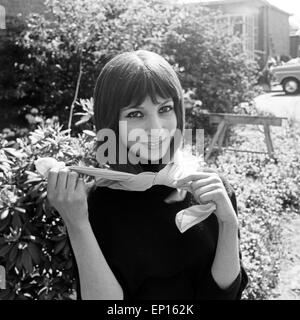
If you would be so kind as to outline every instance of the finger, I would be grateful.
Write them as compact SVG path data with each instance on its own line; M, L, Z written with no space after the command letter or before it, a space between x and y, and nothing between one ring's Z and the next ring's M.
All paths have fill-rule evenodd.
M208 173L198 172L199 173L191 174L183 178L177 180L176 186L184 185L185 184L191 181L202 179L210 177L211 174Z
M47 191L47 195L53 195L53 194L55 191L57 183L58 171L57 169L51 169L48 173Z
M218 171L216 169L208 168L207 169L206 167L201 170L205 172L217 173L218 175Z
M77 181L77 184L75 189L82 192L83 190L85 193L85 186L84 179L81 177L79 177Z
M219 180L213 176L210 176L210 177L197 180L192 181L191 186L192 189L195 190L199 188L200 187L210 184L219 182Z
M207 185L199 188L195 190L193 190L194 195L195 197L199 197L204 194L211 191L215 190L220 189L220 186L217 184L209 184L211 185Z
M76 172L69 172L67 182L67 190L70 191L74 191L76 188L77 180L79 176Z
M57 183L57 188L56 188L59 193L65 192L67 184L67 180L69 169L64 168L59 171Z
M197 198L199 202L205 204L211 202L216 202L213 200L215 200L217 193L218 195L219 190L215 189L213 190L212 190L203 194L202 194L199 196Z

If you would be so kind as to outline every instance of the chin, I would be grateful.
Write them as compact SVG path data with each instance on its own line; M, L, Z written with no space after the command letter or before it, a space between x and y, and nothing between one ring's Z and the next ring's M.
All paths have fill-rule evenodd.
M157 161L164 157L167 153L169 149L169 145L164 145L160 148L157 148L149 149L143 145L139 145L138 152L136 153L138 158L142 161L150 161L152 162Z
M168 147L162 147L164 148L157 149L153 149L141 148L140 151L140 158L147 161L157 161L164 157L167 153L168 149Z

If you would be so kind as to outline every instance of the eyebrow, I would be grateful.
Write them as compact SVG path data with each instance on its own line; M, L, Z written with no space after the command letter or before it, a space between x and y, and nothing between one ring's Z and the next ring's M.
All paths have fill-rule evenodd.
M140 105L134 106L136 105L132 105L130 106L129 106L122 108L122 112L123 111L134 108L135 109L143 109ZM166 103L171 102L174 100L171 98L169 99L168 99L162 102L157 105L159 107L165 104Z

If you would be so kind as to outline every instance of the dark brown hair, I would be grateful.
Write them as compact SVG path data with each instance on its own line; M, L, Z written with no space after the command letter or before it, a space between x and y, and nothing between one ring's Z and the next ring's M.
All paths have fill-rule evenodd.
M112 129L118 138L118 130L120 113L121 109L131 104L140 105L149 96L153 103L158 103L155 98L158 96L164 99L172 98L174 103L174 109L177 119L177 127L183 134L184 124L183 94L181 85L176 73L168 62L161 56L153 52L142 50L122 53L111 59L103 68L97 80L94 91L94 120L97 132L101 129ZM95 149L104 142L97 141ZM174 153L170 150L171 159ZM135 170L129 170L125 169L125 171L137 171Z

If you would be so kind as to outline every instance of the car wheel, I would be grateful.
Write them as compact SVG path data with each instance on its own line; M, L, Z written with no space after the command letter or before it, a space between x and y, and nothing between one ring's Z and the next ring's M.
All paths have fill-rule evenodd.
M284 80L282 85L284 90L286 94L290 94L290 95L298 93L299 91L300 86L298 81L296 79L292 78L289 78Z

